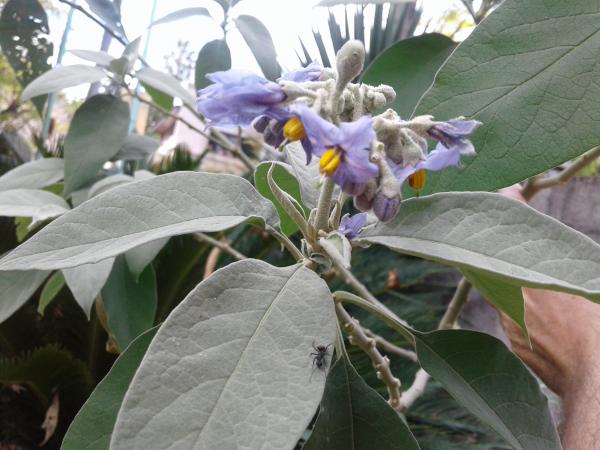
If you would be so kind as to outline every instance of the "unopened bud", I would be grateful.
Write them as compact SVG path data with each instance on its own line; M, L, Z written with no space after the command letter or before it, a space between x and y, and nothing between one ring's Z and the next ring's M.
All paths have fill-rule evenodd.
M400 208L401 198L400 193L393 197L388 197L380 191L376 195L374 199L372 204L372 208L374 213L380 221L385 223L391 221L398 213Z
M346 85L361 73L364 66L365 56L365 49L363 43L357 40L350 40L343 45L336 55L336 66L338 74L337 86L340 93Z

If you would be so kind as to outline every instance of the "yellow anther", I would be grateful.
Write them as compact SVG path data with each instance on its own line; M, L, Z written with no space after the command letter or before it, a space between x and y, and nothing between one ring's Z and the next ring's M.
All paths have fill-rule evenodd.
M305 130L302 123L298 117L293 117L285 123L283 129L283 133L286 139L291 142L301 140L305 138L306 136Z
M337 169L341 162L341 156L335 149L331 148L325 151L321 157L320 162L320 171L328 176L332 175Z
M425 185L426 181L426 174L424 169L421 169L409 176L408 180L411 187L417 191L421 190Z

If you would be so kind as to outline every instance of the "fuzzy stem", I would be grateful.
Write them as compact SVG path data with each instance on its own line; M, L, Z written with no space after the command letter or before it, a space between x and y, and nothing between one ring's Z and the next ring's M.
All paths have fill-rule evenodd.
M341 303L336 303L335 307L337 316L344 329L350 336L350 342L357 346L367 354L377 372L378 377L387 387L389 399L388 402L394 409L398 409L400 405L400 380L391 373L390 366L390 359L380 353L376 346L376 341L372 338L368 337L358 321L354 319L346 312Z
M317 210L315 222L315 227L317 232L321 230L327 231L328 225L328 221L331 205L332 197L335 185L333 181L330 177L325 177L325 180L322 186L317 206Z
M302 253L293 243L289 238L274 228L267 226L266 228L268 232L278 240L283 247L287 249L296 261L301 261L305 259Z

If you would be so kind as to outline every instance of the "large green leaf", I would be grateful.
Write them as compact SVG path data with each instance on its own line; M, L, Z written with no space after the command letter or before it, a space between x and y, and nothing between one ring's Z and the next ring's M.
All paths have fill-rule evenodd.
M528 337L528 333L525 321L525 306L522 292L522 288L518 285L507 283L506 280L502 280L476 270L469 270L463 269L463 274L467 279L481 294L486 299L501 311L508 315L521 329L526 337Z
M508 350L502 342L488 335L478 332L462 330L447 330L415 335L416 349L420 363L425 370L445 387L456 400L468 409L477 417L489 425L517 450L546 450L561 449L560 440L550 414L546 397L541 393L538 382L520 360Z
M4 4L0 18L0 44L3 53L14 70L19 82L23 87L27 85L33 80L51 68L48 61L53 51L53 46L49 37L50 33L47 14L44 9L37 0L10 0ZM34 102L38 112L42 113L46 98L38 98Z
M101 80L107 76L106 72L101 68L97 66L81 65L73 65L69 66L58 66L46 72L28 84L21 94L21 100L25 101L38 96L59 91L71 87L86 83L92 83Z
M137 280L129 270L124 256L119 256L115 260L112 270L105 285L102 289L102 301L107 317L108 325L118 344L120 349L124 349L138 336L153 326L157 307L157 300L156 277L153 267L149 266L142 272Z
M31 296L42 284L47 277L49 273L48 271L18 271L0 272L0 323L9 317L28 300Z
M111 64L116 58L112 56L106 52L100 51L95 51L83 49L77 49L73 50L69 50L69 52L82 59L93 62L105 68L109 68Z
M80 108L76 111L71 123L64 145L65 171L65 196L85 185L93 179L106 161L110 160L120 149L127 135L129 116L129 108L126 103L115 97L108 95L97 95L86 100Z
M157 255L166 244L170 238L163 238L142 245L129 250L124 254L130 271L136 280L147 266L152 262Z
M275 182L279 187L297 201L302 206L302 202L300 192L300 187L297 179L291 173L292 169L288 165L281 163L266 162L258 165L255 171L255 185L258 192L273 203L277 209L280 220L282 232L289 236L296 232L298 228L296 224L281 206L272 192L268 184L267 175L271 165L275 165L272 175ZM305 209L304 213L310 212Z
M131 134L126 137L120 150L114 157L115 160L142 160L147 158L158 149L161 144L160 140L144 135Z
M0 216L17 217L31 217L34 222L41 221L58 216L69 210L69 205L60 197L50 192L34 189L10 189L12 190L0 191Z
M346 355L343 355L332 368L328 376L319 416L312 433L302 450L346 450L350 449L363 450L419 450L419 446L406 424L384 399L363 380L351 364Z
M196 108L194 95L181 85L179 80L171 75L156 70L149 67L145 67L138 71L135 75L143 84L151 87L171 97L176 97L182 100L182 102L193 110Z
M277 214L272 204L261 196L246 180L232 175L189 172L176 172L131 183L116 187L83 203L47 226L30 239L0 260L0 270L43 268L66 268L99 261L117 255L140 245L165 237L201 231L206 232L221 231L250 220L263 226L265 222L274 227L278 225Z
M136 371L142 360L151 341L156 333L158 326L144 333L134 340L119 357L103 380L96 387L71 424L63 440L61 450L109 450L110 439L116 419L118 411L121 406L123 398Z
M484 193L442 193L403 202L400 214L392 222L375 226L364 230L359 239L364 243L382 244L394 250L453 265L460 268L475 269L515 285L537 287L574 293L600 302L600 246L584 235L537 211L526 205L498 194Z
M111 442L111 449L169 448L175 441L180 448L224 449L241 447L254 448L293 449L315 412L323 391L325 377L312 376L311 362L312 342L332 343L336 333L335 315L331 295L325 283L313 272L300 265L278 268L258 260L243 260L219 270L193 290L164 323L153 341L132 382L121 407Z
M252 16L246 15L242 15L234 19L236 25L251 50L259 65L264 75L267 79L274 80L281 76L281 67L277 61L277 57L275 49L270 33L263 23L258 19Z
M111 272L114 261L114 258L109 258L102 261L91 264L85 264L71 268L62 270L65 280L75 299L85 313L88 319L91 317L91 310L98 295L105 284Z
M19 166L7 172L0 177L0 191L4 190L20 188L35 189L43 188L54 184L63 179L64 175L64 160L57 158L46 158L29 162Z
M362 82L373 85L387 84L393 87L396 92L396 100L390 105L402 118L409 118L420 98L431 84L437 71L447 58L455 47L455 42L443 35L436 33L431 33L399 41L378 55L374 61L366 68L361 78Z
M597 56L600 45L600 5L597 1L577 0L566 2L548 2L541 0L506 0L458 47L438 73L434 84L418 105L416 114L434 114L440 121L463 115L484 122L473 138L478 155L462 167L433 173L423 193L452 190L493 190L510 185L576 157L600 143L600 113L597 106L600 102L599 70Z
M85 0L91 9L101 20L104 24L114 32L126 39L126 35L121 22L121 18L120 7L121 1L105 0Z
M195 66L195 86L198 91L212 83L206 77L207 74L214 72L227 70L231 68L231 56L229 48L225 39L219 39L208 42L200 51Z

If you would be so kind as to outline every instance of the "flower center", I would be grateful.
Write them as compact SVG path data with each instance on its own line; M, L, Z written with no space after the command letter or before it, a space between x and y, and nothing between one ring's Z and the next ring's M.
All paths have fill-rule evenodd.
M425 185L426 181L426 174L424 169L421 169L409 176L408 181L410 186L417 191L421 190Z
M323 154L320 159L320 172L328 176L332 175L336 171L340 164L342 160L342 154L334 148L328 148Z
M298 117L293 117L285 123L283 129L283 133L286 139L291 142L301 140L305 138L306 136L305 130L302 123Z

